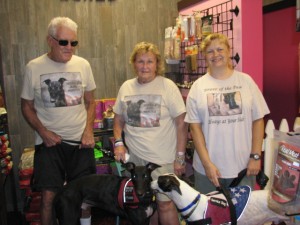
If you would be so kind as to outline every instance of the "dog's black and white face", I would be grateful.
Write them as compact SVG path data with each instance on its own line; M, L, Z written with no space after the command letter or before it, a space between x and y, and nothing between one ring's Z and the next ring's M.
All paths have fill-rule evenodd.
M181 195L182 194L180 188L180 182L178 178L173 174L166 174L158 177L158 179L154 181L152 181L151 186L151 188L158 191L159 192L167 194L173 191L175 191L179 194Z
M66 106L65 93L63 88L63 84L66 80L65 78L61 78L57 81L52 81L49 79L45 80L44 82L47 84L50 97L50 101L53 103L55 103L55 106L59 107L64 106Z

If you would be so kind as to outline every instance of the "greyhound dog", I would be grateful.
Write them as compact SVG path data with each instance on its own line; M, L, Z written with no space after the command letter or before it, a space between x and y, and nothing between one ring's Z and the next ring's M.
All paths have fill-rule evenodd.
M145 166L135 166L134 163L129 162L122 165L131 175L131 178L117 176L110 174L98 174L86 176L73 181L67 184L56 196L54 200L54 213L60 225L78 225L82 206L87 205L94 206L100 209L121 217L126 218L134 225L149 224L150 217L156 209L156 205L153 196L153 192L151 188L151 172L160 166L150 163Z
M159 176L158 180L152 181L151 185L152 189L165 194L174 202L182 216L186 220L188 224L214 224L212 225L228 224L231 222L230 217L224 211L230 212L224 206L224 195L220 194L221 193L215 195L210 193L206 195L201 194L185 182L181 180L174 174L167 174ZM268 194L268 190L252 191L251 196L249 190L248 195L244 200L245 204L242 209L238 209L236 204L241 193L250 188L246 186L231 188L236 191L239 187L240 193L233 196L232 200L235 204L234 205L236 213L239 210L239 215L236 215L237 220L237 224L244 225L261 225L267 222L272 222L289 221L288 217L276 213L269 209L267 205ZM220 203L221 207L216 207L214 202ZM210 209L211 205L212 209ZM215 209L215 211L211 210Z

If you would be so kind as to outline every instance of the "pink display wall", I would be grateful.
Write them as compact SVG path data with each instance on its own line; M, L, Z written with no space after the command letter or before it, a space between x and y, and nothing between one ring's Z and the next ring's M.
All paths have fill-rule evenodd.
M271 112L271 114L267 117L274 121L275 127L279 127L280 122L282 118L286 118L292 129L295 117L299 116L298 110L299 106L299 63L298 48L300 41L300 32L295 32L296 24L296 6L287 8L264 14L263 17L263 58L264 66L263 70L264 76L264 95Z
M262 1L252 0L244 0L240 2L242 7L241 14L242 18L241 22L242 32L242 45L243 55L242 53L243 60L242 67L242 71L252 76L252 77L260 88L261 90L263 87L263 40L262 9Z
M254 0L242 0L244 1L236 0L232 0L233 6L238 6L240 12L238 16L234 18L233 28L234 34L234 51L238 53L241 58L239 63L236 67L236 69L244 72L249 74L255 81L261 90L263 87L263 74L262 45L263 41L262 34L262 1ZM227 0L206 0L178 12L183 15L189 15L193 13L193 11L202 10L229 1Z

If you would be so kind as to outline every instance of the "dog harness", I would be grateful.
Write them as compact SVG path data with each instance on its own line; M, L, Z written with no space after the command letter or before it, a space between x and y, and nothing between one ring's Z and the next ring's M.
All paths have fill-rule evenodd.
M119 205L123 210L125 205L131 208L138 208L139 200L136 194L133 183L131 179L123 179L121 182L120 188L118 194L118 201Z
M222 190L206 194L209 199L207 203L206 210L203 215L203 219L196 221L186 221L190 225L207 225L209 224L214 225L218 225L230 222L233 222L230 224L236 224L236 222L242 215L247 205L248 201L250 197L251 189L249 186L242 186L231 188L227 191ZM201 197L199 193L190 205L182 209L179 209L180 212L184 212L192 207L195 207L187 215L183 216L183 219L187 220L194 212L198 205ZM232 221L235 220L235 223Z

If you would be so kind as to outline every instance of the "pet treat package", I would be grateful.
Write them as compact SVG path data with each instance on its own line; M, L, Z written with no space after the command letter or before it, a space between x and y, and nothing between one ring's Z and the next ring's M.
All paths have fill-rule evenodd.
M202 36L204 40L205 38L205 37L212 33L213 33L213 17L212 15L209 15L205 16L201 18L202 20Z
M200 40L202 37L202 22L201 17L199 13L198 13L194 16L195 24L195 35L198 40Z
M274 133L274 149L275 159L273 173L271 177L271 189L269 194L268 203L269 208L276 212L280 214L292 215L295 214L300 213L300 184L299 180L300 176L300 136L296 134L290 133L286 133L275 130Z
M173 56L172 50L173 51L172 34L173 29L172 27L168 27L166 28L165 29L165 40L164 57L167 59L171 59Z

